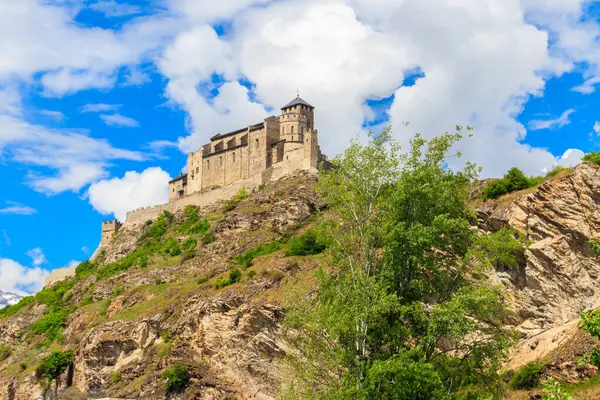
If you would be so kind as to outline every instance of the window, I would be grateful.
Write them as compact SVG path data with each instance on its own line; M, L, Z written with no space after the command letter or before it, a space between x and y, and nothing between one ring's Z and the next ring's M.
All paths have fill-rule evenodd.
M210 160L207 160L207 170L210 169Z
M224 165L223 164L223 160L222 156L219 158L220 162L220 166Z
M259 147L259 139L256 139L255 142L255 146L257 150Z
M294 141L294 136L292 136L291 139L291 141Z
M291 132L293 135L294 131L294 126L292 126L291 128Z
M235 152L233 152L232 155L232 163L235 163Z
M196 173L199 173L199 167L196 167Z

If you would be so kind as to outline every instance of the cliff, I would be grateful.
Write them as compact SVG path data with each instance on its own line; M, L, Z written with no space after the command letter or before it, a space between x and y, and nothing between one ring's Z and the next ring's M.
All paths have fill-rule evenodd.
M288 349L281 330L282 301L288 288L298 283L313 284L313 272L324 256L286 256L286 240L301 234L313 224L317 211L325 207L314 191L316 176L299 172L224 204L180 211L162 220L129 225L120 230L96 264L80 267L75 278L56 285L44 296L52 300L31 302L9 315L0 316L0 344L12 347L12 354L0 364L0 399L25 400L41 398L43 390L34 374L40 359L59 347L74 350L75 365L62 376L59 392L71 399L111 397L126 399L164 399L160 374L179 361L190 367L191 383L184 393L171 395L171 399L275 399L284 370L282 359ZM600 263L588 241L600 238L600 167L586 163L560 174L534 188L486 202L473 201L481 232L493 232L507 225L525 234L529 244L520 257L519 268L498 268L491 279L502 285L506 300L514 312L507 322L519 332L520 340L507 367L513 368L530 360L544 359L554 363L556 371L574 377L590 372L577 370L574 359L596 343L576 329L580 312L600 304ZM62 310L68 309L63 329L49 347L43 345L44 335L35 335L30 327L57 307L53 296L58 294ZM167 245L176 242L184 254L174 254ZM197 239L192 253L184 251L191 237ZM240 279L232 282L230 273L235 268L242 272ZM160 239L160 250L151 246L153 236ZM55 398L51 389L46 398Z

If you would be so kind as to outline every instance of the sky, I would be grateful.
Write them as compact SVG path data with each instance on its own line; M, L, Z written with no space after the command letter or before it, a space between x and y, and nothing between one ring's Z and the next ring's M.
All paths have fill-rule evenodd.
M127 210L167 202L167 181L181 172L188 152L196 150L212 136L253 124L275 114L300 91L300 96L316 107L316 122L322 151L331 157L343 151L353 136L364 140L369 132L391 124L396 138L405 147L417 131L427 139L452 130L457 124L474 126L474 135L455 146L464 156L451 162L450 168L469 160L483 167L482 177L501 176L514 165L534 176L555 167L577 165L584 153L600 148L600 94L595 91L600 83L600 2L585 0L167 0L142 1L92 0L0 0L0 290L23 294L39 291L48 272L88 259L99 244L102 219L124 219Z

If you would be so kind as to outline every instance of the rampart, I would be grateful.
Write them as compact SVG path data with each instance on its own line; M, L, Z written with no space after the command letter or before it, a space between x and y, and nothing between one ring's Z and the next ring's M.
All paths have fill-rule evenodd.
M76 271L76 267L74 265L73 267L63 268L54 270L45 278L45 282L44 287L48 287L54 284L70 277L75 276Z

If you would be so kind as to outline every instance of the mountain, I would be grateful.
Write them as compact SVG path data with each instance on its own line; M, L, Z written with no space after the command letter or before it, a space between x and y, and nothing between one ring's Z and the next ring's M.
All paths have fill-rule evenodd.
M13 293L7 292L0 290L0 309L1 309L7 306L13 305L19 302L22 298L23 297Z

